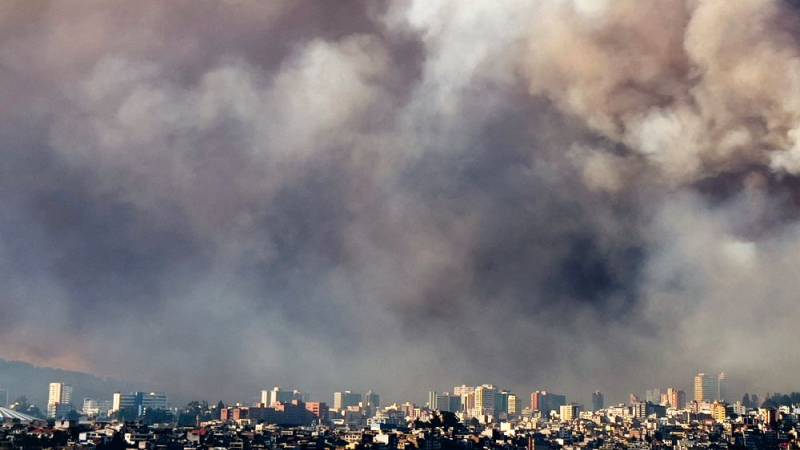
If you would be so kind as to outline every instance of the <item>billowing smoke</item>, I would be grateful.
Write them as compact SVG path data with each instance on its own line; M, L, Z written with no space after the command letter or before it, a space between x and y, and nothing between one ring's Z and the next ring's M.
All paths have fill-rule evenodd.
M800 57L797 32L800 19L788 2L751 0L732 3L723 1L670 1L647 6L635 1L594 1L542 2L535 16L525 68L533 95L545 95L567 113L576 116L592 130L625 148L624 157L603 161L604 156L588 155L587 168L590 177L598 175L601 164L610 170L605 176L617 180L645 164L655 168L655 174L670 185L687 183L760 164L781 173L797 174L800 107L796 93L800 87ZM617 181L605 181L603 186L616 186Z
M800 9L789 1L626 1L549 0L534 2L415 2L398 4L274 2L9 2L0 8L0 200L0 279L3 283L0 356L89 371L148 384L179 396L249 400L259 389L277 384L308 390L323 401L334 388L377 389L388 398L422 399L424 391L464 383L494 382L524 394L539 387L565 392L579 401L598 388L614 399L649 386L687 385L694 369L723 370L747 390L790 389L800 359L790 343L797 330L798 173L800 169Z

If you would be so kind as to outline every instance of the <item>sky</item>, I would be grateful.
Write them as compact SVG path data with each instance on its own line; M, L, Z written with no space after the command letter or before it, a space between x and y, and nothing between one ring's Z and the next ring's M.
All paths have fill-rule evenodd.
M800 265L800 3L787 0L663 0L604 0L343 2L207 0L113 2L14 0L0 2L0 357L144 383L176 397L253 401L262 388L298 388L323 401L336 389L375 389L387 400L425 400L426 391L491 382L526 396L534 389L553 390L588 404L591 391L600 390L613 402L655 386L689 388L695 371L726 371L734 386L753 392L797 390Z

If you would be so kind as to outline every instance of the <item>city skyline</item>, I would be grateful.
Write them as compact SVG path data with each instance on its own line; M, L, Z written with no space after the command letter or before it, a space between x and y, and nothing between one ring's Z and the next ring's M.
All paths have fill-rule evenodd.
M402 421L433 413L450 413L465 423L475 419L483 423L515 423L521 419L554 417L561 421L571 422L586 418L584 413L615 415L643 419L653 417L680 416L684 412L709 415L720 424L730 417L742 416L749 410L762 412L770 409L770 402L800 401L800 393L765 395L763 406L756 394L745 393L741 399L727 398L727 373L723 372L713 376L699 371L693 378L694 386L693 399L688 402L685 391L672 387L647 389L644 400L632 392L627 402L606 403L604 394L598 390L592 393L591 408L570 395L544 390L530 392L530 402L526 404L521 395L491 384L472 385L456 385L445 391L429 391L426 404L418 404L414 401L382 402L380 394L370 389L363 393L347 390L332 392L332 402L316 398L299 389L276 386L260 391L260 400L255 402L230 402L227 407L221 399L214 408L221 421L256 421L281 425L300 424L317 419L323 422L347 426L364 426L363 420L383 420L402 409L403 415L390 419ZM112 398L83 398L82 403L73 398L73 386L60 381L49 382L47 404L44 411L26 401L23 394L11 405L0 404L0 423L7 415L10 419L59 421L63 419L89 421L151 421L182 422L175 414L182 409L163 392L114 392ZM200 401L194 399L184 408L195 408L200 404L210 405L207 399Z
M728 379L726 371L714 375L712 384L704 382L710 375L702 372L694 374L690 401L685 390L674 387L645 389L643 397L633 390L629 393L627 402L610 400L602 391L592 391L589 402L582 401L582 394L555 392L551 390L541 389L531 391L529 403L526 399L528 391L523 390L522 394L497 387L493 384L457 385L449 389L427 392L427 401L423 403L414 398L395 399L383 402L395 404L410 402L423 405L434 410L449 411L472 411L475 416L494 415L498 409L515 414L525 409L558 411L563 406L593 411L609 406L642 402L682 409L692 402L710 404L716 402L739 403L750 395L746 391L741 399L737 394L730 394L720 381ZM74 386L59 381L49 383L47 401L44 405L48 418L74 410L81 411L102 409L109 412L132 409L140 416L146 409L167 409L167 394L163 392L130 392L114 391L112 398L73 398ZM380 394L371 389L361 392L348 389L315 395L298 389L275 386L269 389L262 389L256 400L247 401L243 398L218 400L238 404L271 407L283 403L299 402L328 405L332 410L340 411L352 406L357 406L373 412L382 405ZM28 393L17 393L14 397L28 397ZM203 401L213 401L213 395L202 398ZM0 385L0 392L7 394L7 389ZM765 393L764 400L768 399L771 394ZM176 399L179 404L187 399ZM757 392L753 392L754 398L758 398ZM0 407L8 405L0 402ZM83 409L77 408L82 403Z
M411 1L81 0L4 0L0 4L0 284L0 359L93 374L100 380L118 380L123 392L167 392L175 400L213 396L250 402L276 385L316 394L345 390L380 392L382 402L405 398L424 402L428 392L459 385L482 386L473 401L487 413L504 388L526 400L535 389L571 396L586 407L597 390L607 403L625 401L631 393L660 400L652 389L680 388L691 402L696 371L716 375L700 380L704 399L753 392L792 392L800 369L800 348L790 344L797 335L800 245L800 8L794 0L625 0Z
M424 407L409 403L380 406L377 392L368 391L359 405L344 405L357 397L354 392L337 392L338 409L329 409L327 404L296 399L251 405L192 402L183 407L166 409L166 403L153 404L137 411L122 407L116 394L114 411L102 411L98 414L72 411L64 415L44 420L38 412L15 405L11 409L0 407L0 444L14 450L37 448L76 449L141 449L157 447L202 450L229 448L290 448L328 450L359 449L389 450L470 449L497 450L566 450L578 448L617 449L724 448L762 450L799 449L800 392L774 396L761 407L746 398L733 404L716 401L712 403L694 401L685 408L645 402L631 395L631 403L591 410L544 391L532 393L532 403L549 403L541 409L512 410L514 396L489 384L477 386L454 386L453 393L461 395L473 407L456 411ZM282 398L283 389L276 387L267 392L267 399ZM704 395L704 374L699 373L698 395ZM494 396L495 412L487 414L487 401ZM163 394L149 393L150 398L166 400ZM144 393L135 393L135 398L144 398ZM431 392L431 398L436 402L437 393ZM595 401L603 396L595 391Z

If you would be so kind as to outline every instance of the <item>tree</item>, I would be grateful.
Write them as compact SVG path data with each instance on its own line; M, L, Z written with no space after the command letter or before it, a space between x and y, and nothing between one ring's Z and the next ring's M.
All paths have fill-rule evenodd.
M446 429L456 429L459 427L460 423L456 415L452 412L446 411L441 412L442 419L442 426Z
M147 425L151 425L157 423L171 423L174 417L171 411L162 409L147 409L142 417L142 423Z
M123 422L129 422L136 421L139 415L138 413L138 409L136 408L125 407L120 409L113 414L114 418L115 418Z
M97 450L126 450L126 444L120 432L115 432L111 440L106 444L98 445Z

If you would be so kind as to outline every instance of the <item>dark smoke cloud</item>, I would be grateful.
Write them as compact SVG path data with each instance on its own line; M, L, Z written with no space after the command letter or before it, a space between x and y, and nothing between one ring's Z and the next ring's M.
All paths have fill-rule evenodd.
M275 383L307 390L324 400L334 388L377 389L389 398L422 398L424 390L464 383L495 382L524 394L538 387L564 391L579 401L598 388L621 400L627 391L660 385L687 385L693 369L725 370L751 390L789 389L800 358L784 343L796 335L797 171L800 54L795 31L799 12L790 3L764 0L644 3L552 0L525 4L242 2L6 2L0 9L0 153L0 279L4 285L0 356L134 379L182 397L249 399Z

